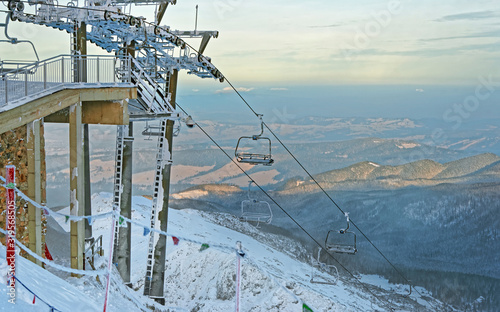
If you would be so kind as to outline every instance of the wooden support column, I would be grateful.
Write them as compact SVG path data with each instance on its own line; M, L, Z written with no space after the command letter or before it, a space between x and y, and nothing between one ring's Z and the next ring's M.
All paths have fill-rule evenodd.
M83 57L76 63L75 77L75 81L82 82L87 82L87 65L86 61L87 49L86 22L82 22L77 26L76 37L76 52ZM83 148L84 160L83 164L84 180L84 191L83 189L85 200L84 215L92 215L91 202L91 193L90 170L89 132L89 128L88 124L83 124ZM92 226L87 222L85 222L85 238L92 238Z
M150 297L164 306L165 303L164 292L166 257L167 236L160 235L154 250L154 261ZM168 218L169 193L170 187L171 163L169 163L164 166L162 176L163 200L162 208L158 216L161 231L167 232ZM170 77L169 91L171 94L171 105L175 109L178 72L179 71L175 70ZM168 119L165 135L168 145L170 155L172 155L174 121ZM165 158L164 161L168 161Z
M79 216L83 215L85 206L84 193L84 163L83 142L82 113L82 107L81 102L70 107L69 118L70 169L70 215ZM71 223L70 238L71 236L70 246L71 268L83 270L84 234L84 221L72 222Z
M37 203L42 203L42 180L41 163L42 159L41 152L41 127L43 126L43 122L39 120L35 120L27 125L27 141L28 167L28 196ZM29 242L28 247L38 255L42 256L42 239L41 210L30 203L28 203L28 230ZM29 256L29 260L41 266L41 262L33 257Z

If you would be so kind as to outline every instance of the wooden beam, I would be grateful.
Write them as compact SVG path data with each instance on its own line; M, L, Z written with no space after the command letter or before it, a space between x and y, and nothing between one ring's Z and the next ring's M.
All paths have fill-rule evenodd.
M65 90L58 92L20 106L16 107L4 112L0 113L0 134L10 130L44 117L71 105L79 102L79 94L78 90Z
M37 203L41 203L42 199L41 162L41 128L43 125L40 120L35 120L27 125L27 137L28 175L28 196ZM28 234L29 240L28 247L38 255L42 256L42 240L41 217L41 210L30 203L28 203ZM30 256L29 259L33 262L41 266L41 262Z
M69 120L70 118L69 127L70 161L70 215L78 216L82 216L84 211L84 201L83 158L83 135L82 120L82 105L80 103L70 106ZM83 270L83 258L85 233L84 232L84 221L75 222L71 221L70 228L70 250L71 268Z
M111 87L107 88L94 88L72 89L62 90L8 110L0 113L0 134L26 124L38 119L46 117L50 115L82 101L100 101L119 102L129 99L137 99L137 89L134 87ZM122 123L123 124L128 124L128 119ZM128 105L123 105L127 110Z
M93 101L87 101L83 103L83 123L92 124L122 125L128 125L129 121L128 114L128 101L113 102Z
M129 88L111 87L109 88L99 88L79 89L80 93L80 100L85 102L86 101L119 101L127 99L137 99L137 87Z
M88 101L82 102L82 123L87 124L119 125L128 125L129 120L128 109L128 103L125 101L114 102L106 101ZM45 122L62 123L69 123L69 109L67 108L45 117Z

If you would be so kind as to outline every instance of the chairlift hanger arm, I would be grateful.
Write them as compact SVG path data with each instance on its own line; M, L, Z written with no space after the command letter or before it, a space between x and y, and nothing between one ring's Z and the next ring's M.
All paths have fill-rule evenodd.
M11 19L11 13L7 14L5 23L1 25L4 27L4 33L7 40L0 40L0 42L7 42L12 44L25 43L29 43L31 46L33 50L36 57L38 63L40 60L38 54L34 45L31 41L27 40L18 40L18 38L12 37L9 36L8 31L8 25Z

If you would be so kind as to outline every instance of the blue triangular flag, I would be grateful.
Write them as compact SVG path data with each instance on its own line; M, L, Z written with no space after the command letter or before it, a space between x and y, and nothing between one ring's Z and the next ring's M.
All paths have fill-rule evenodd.
M143 236L144 235L145 236L149 234L150 233L150 229L148 228L144 228Z

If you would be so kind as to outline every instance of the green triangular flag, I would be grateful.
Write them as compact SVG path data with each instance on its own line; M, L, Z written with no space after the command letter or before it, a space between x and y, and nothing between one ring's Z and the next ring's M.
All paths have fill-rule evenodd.
M124 218L120 216L119 219L119 225L123 225L122 224L124 220Z
M199 249L200 252L205 250L209 248L209 245L205 243L203 245L202 243L200 250Z
M313 310L304 303L303 306L303 310L301 311L306 312L313 312Z
M15 184L11 182L11 183L6 184L7 189L8 188L12 188L10 189L15 188Z
M65 223L67 223L69 219L69 216L65 216Z

